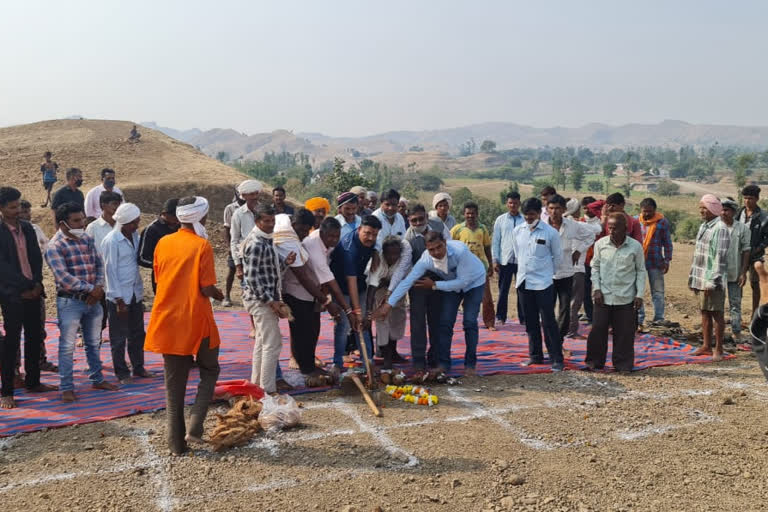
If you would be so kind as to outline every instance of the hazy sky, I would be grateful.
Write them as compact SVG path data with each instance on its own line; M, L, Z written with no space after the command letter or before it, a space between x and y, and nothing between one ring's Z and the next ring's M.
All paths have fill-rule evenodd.
M294 1L126 0L10 1L2 1L0 21L0 126L80 114L86 117L149 121L180 129L225 127L252 133L280 128L355 136L391 130L445 128L488 121L507 121L536 126L578 126L589 122L624 123L678 119L696 123L768 125L767 1L662 1L642 0L573 1L321 0Z

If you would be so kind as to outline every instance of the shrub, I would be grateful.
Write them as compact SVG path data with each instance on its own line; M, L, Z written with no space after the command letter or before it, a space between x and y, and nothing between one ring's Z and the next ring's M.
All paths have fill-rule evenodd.
M661 180L658 184L656 191L659 195L664 196L671 196L679 194L680 186L668 180Z
M599 193L602 192L603 187L603 183L601 181L597 180L590 180L588 181L587 182L587 189L591 192L595 192Z
M688 241L695 240L701 223L701 221L692 217L687 217L679 223L676 227L674 239L677 241Z

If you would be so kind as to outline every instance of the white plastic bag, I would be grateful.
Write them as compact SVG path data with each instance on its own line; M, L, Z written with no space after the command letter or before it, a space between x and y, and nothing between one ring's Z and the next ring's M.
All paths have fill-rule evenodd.
M272 431L295 427L301 422L301 411L296 402L290 395L279 395L275 397L266 394L261 400L263 407L258 419L260 424L265 431Z

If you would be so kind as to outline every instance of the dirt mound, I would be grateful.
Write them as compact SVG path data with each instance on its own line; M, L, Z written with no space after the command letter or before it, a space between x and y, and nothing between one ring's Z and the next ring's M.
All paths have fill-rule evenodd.
M193 147L151 129L140 127L141 142L131 143L127 140L133 123L125 121L91 120L52 120L0 129L0 183L18 187L35 208L35 218L48 217L38 206L45 197L39 168L43 153L48 150L54 152L54 159L59 165L59 182L54 186L55 191L64 184L64 170L69 167L78 167L83 171L84 181L82 189L84 193L100 182L100 169L109 167L117 170L118 184L130 201L137 203L144 212L157 212L166 198L197 194L206 196L211 203L213 216L218 220L224 207L231 199L233 187L245 177L230 167L210 158Z

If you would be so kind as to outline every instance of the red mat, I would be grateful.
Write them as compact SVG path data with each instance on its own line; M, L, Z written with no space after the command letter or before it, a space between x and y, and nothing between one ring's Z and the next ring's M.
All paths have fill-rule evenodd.
M75 348L75 384L80 400L73 404L62 404L59 392L40 394L30 394L22 390L15 391L19 407L12 410L0 410L0 437L47 428L101 421L164 408L165 404L161 356L147 351L145 367L159 375L156 379L140 379L116 392L91 390L85 371L86 362L83 348ZM495 332L480 328L477 372L482 375L538 373L550 371L549 366L541 365L529 367L520 366L528 357L527 337L522 326L508 323ZM250 379L251 367L252 341L248 336L250 328L247 314L243 312L216 312L215 316L223 340L220 354L221 380ZM637 337L635 347L636 355L635 360L636 370L657 366L710 362L710 357L692 357L693 347L668 339L658 338L648 334ZM324 314L317 356L330 363L333 355L333 324ZM462 374L465 348L460 316L457 322L452 350L454 374ZM299 384L303 381L298 371L287 370L289 347L287 322L281 321L281 328L284 337L281 364L287 380L293 384ZM574 355L565 363L568 369L582 369L586 346L584 340L566 340L566 346ZM49 322L47 343L49 359L57 363L58 329L55 322ZM109 344L105 344L100 351L105 377L114 383ZM187 392L188 403L193 401L198 374L193 370ZM58 374L42 373L42 381L49 384L59 384ZM408 332L399 345L399 352L406 355L410 353ZM300 387L295 393L315 391Z

